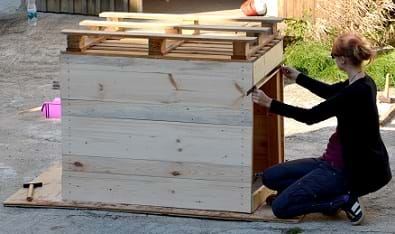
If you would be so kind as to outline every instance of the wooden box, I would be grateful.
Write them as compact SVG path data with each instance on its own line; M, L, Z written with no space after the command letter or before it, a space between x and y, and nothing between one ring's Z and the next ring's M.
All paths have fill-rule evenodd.
M184 28L195 31L192 35L177 31L176 36L166 28L164 33L125 31L126 21L120 23L120 19L145 17L162 19L158 16L131 13L120 15L113 25L100 26L102 21L96 22L97 26L94 30L63 30L68 36L68 48L61 56L61 93L63 109L62 126L63 155L62 184L62 196L64 200L77 201L134 204L193 209L231 211L251 213L263 202L259 195L260 189L254 174L283 160L283 124L281 118L254 104L246 92L255 83L273 98L282 99L282 78L275 69L281 63L283 51L282 39L275 34L275 25L279 19L255 18L259 24L254 37L241 35L240 31L248 34L251 27L197 25L198 28ZM211 31L228 31L233 30L231 35L204 34L204 30ZM258 34L270 22L270 34ZM255 41L241 42L235 36L242 38L255 38ZM230 22L240 22L235 18L225 18Z

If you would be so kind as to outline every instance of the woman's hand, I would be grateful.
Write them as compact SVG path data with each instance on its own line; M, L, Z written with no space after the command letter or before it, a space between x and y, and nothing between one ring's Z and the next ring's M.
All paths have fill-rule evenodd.
M285 66L281 66L280 70L283 75L288 78L292 80L296 80L297 76L302 72L300 72L297 70L293 68Z
M254 103L264 106L268 108L270 107L272 100L272 98L268 97L263 91L259 89L255 89L252 94L252 99Z

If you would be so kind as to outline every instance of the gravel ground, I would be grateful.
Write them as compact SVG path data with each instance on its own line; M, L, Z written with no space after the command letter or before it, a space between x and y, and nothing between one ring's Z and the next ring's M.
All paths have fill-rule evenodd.
M65 36L60 34L61 28L75 28L79 21L92 17L49 14L40 14L38 27L28 28L25 19L0 20L0 200L3 201L17 190L25 180L33 178L49 167L53 163L61 159L61 126L59 121L45 120L37 113L20 113L20 111L40 106L43 101L50 100L59 95L59 91L51 89L52 81L59 80L59 53L65 46ZM0 206L0 233L170 233L174 234L179 233L283 233L290 228L299 227L306 233L395 233L395 205L394 184L392 181L388 186L373 194L366 196L364 200L368 211L366 225L358 227L351 226L343 215L329 219L320 215L308 215L302 223L295 225L258 222L236 222L183 218L98 211L8 208ZM332 119L313 126L308 126L286 118L285 123L285 150L287 159L320 156L326 146L327 140L335 128L336 120ZM288 84L285 88L285 99L288 103L308 107L317 103L321 100L294 84ZM391 157L394 175L395 129L395 120L382 130L382 135Z

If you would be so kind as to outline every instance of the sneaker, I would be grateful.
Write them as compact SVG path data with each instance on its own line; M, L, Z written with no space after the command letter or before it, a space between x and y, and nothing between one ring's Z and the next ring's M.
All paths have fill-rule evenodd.
M343 208L342 208L345 212L352 225L359 225L363 222L365 214L365 211L363 206L359 200L357 199L359 198L350 197L350 198Z

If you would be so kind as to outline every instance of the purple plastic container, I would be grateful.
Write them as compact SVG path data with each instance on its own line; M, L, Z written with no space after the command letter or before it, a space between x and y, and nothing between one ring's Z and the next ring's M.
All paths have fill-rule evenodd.
M43 116L46 118L51 118L60 119L61 117L61 99L58 97L57 97L52 101L44 102L41 109L42 116Z

